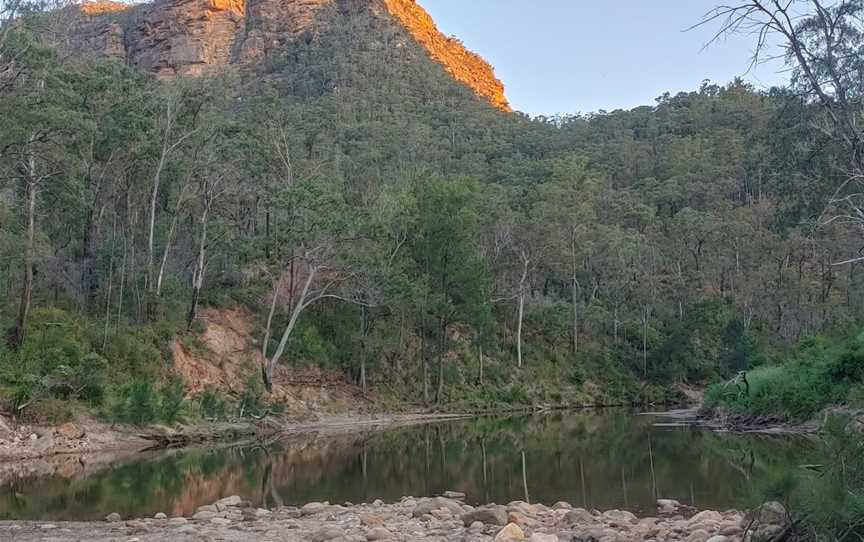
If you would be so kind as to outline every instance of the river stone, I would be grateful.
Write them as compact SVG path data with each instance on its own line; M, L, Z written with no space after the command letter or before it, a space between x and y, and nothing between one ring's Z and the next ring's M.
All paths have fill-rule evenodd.
M582 508L575 508L567 512L564 517L566 522L572 525L581 525L585 524L590 525L595 524L599 521L589 512Z
M637 517L633 514L631 512L619 510L610 510L602 514L604 518L612 522L622 524L634 523L637 521Z
M366 538L369 542L375 541L388 540L393 538L393 534L385 528L381 527L375 527L368 532Z
M214 519L217 515L217 512L203 511L197 511L192 517L193 520L200 521L206 521Z
M202 506L201 506L196 509L196 513L199 512L209 512L214 513L218 512L217 506L213 505L204 505Z
M334 526L327 526L313 533L310 538L310 542L323 542L339 538L344 535L343 530Z
M781 503L774 501L770 501L762 505L759 512L759 524L784 525L787 523L787 512L785 508Z
M484 523L483 523L479 521L473 521L475 522L471 523L469 527L468 526L469 531L476 532L483 531L484 527L485 527Z
M219 506L227 508L228 507L237 506L241 504L242 500L239 496L234 495L234 496L227 497L219 500L214 503L218 510Z
M360 524L367 527L379 527L383 526L388 517L382 514L365 513L359 515Z
M671 499L658 499L656 503L657 504L657 508L660 513L670 514L675 512L679 509L681 505L679 501Z
M738 535L742 533L743 529L736 523L725 523L720 525L720 534L729 537Z
M305 505L300 509L300 515L305 516L317 514L327 511L329 507L325 503L313 502Z
M721 535L716 535L709 538L708 538L706 542L728 542L728 537Z
M464 525L468 526L475 522L480 522L486 524L505 526L508 522L508 515L505 507L501 506L486 507L478 508L461 516Z
M447 521L453 518L452 514L449 510L441 508L443 509L435 509L430 512L431 516L440 521Z
M105 520L108 522L114 523L122 521L122 520L121 516L117 513L112 513L107 516L106 516Z
M689 521L689 525L701 524L706 522L719 523L723 521L723 516L719 512L708 510L699 513L693 516Z
M165 520L167 519L167 515L161 512L154 515L154 519L159 520Z
M509 523L497 533L494 539L495 542L505 542L520 541L525 539L524 531L517 525L513 523Z
M432 510L441 509L446 509L453 515L458 515L462 514L463 510L460 504L454 500L443 497L430 498L420 499L411 514L415 517L421 517L430 514Z
M466 498L466 494L462 492L452 491L445 491L442 496L449 499L458 500L463 500Z
M172 518L168 521L169 525L176 526L181 526L186 525L188 524L188 520L186 518L182 517L174 517L176 518Z
M706 530L699 529L690 533L688 537L686 538L686 542L708 542L709 534Z
M223 526L225 525L229 525L232 523L230 519L219 517L215 517L211 519L210 518L210 523L217 525Z
M547 534L535 533L530 537L529 542L559 542L559 536L552 534Z
M754 533L753 540L760 541L765 541L774 539L784 531L784 525L764 524L758 527Z
M522 527L536 528L542 524L539 521L530 517L524 513L515 510L508 513L508 520L510 523L514 523Z
M568 510L573 508L572 505L566 502L562 501L558 501L551 507L555 510Z

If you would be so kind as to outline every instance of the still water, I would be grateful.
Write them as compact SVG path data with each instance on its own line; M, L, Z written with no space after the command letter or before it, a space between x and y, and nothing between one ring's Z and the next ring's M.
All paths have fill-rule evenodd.
M0 485L0 519L100 519L115 511L126 517L144 517L161 511L173 515L193 513L196 507L229 495L239 495L261 507L301 504L313 501L350 502L393 501L405 495L436 495L446 490L465 491L471 504L520 500L549 503L564 500L576 506L601 509L620 508L644 513L653 511L655 498L672 498L694 506L721 510L735 507L799 466L811 462L817 451L807 440L749 435L718 434L696 428L655 425L658 420L621 410L558 413L540 416L476 419L338 436L301 436L263 447L178 451L142 456L134 461L92 473L86 467L61 469L51 477L22 479Z

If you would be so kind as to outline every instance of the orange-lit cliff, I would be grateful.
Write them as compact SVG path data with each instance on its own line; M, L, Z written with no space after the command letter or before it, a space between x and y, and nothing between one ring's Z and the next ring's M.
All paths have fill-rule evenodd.
M196 75L213 66L236 65L251 65L297 39L313 39L325 9L367 9L375 16L389 18L404 28L450 75L501 110L510 111L502 83L496 78L493 68L480 56L466 49L459 40L440 33L430 15L414 0L155 0L149 3L129 5L107 0L82 2L69 39L69 45L75 50L122 60L131 66L165 77L180 75Z

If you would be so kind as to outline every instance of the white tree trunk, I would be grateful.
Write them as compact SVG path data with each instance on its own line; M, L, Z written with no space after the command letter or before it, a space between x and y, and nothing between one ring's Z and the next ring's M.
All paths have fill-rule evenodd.
M272 382L274 370L283 354L289 339L303 310L306 306L307 298L312 283L318 270L316 266L310 266L307 277L300 295L296 301L289 321L283 333L277 349L272 358L269 359L265 358L264 375L264 382L268 390L272 390Z

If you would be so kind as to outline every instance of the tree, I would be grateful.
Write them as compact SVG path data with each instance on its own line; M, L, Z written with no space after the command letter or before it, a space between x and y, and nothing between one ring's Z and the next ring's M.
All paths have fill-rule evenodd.
M448 331L453 324L460 321L469 324L476 320L478 315L488 310L488 273L481 257L478 228L479 224L478 205L479 187L476 182L463 178L452 179L432 177L418 182L414 189L417 206L417 219L408 242L414 265L414 280L424 284L427 292L421 306L423 311L434 324L431 331L437 342L436 348L438 369L437 388L435 399L438 404L442 401L445 387L445 358L448 347Z

